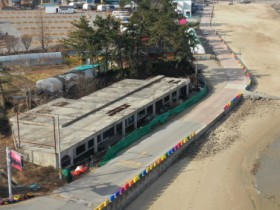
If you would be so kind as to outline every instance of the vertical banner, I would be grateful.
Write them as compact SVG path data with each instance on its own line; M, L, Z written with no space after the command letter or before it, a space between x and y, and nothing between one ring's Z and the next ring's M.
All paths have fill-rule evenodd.
M11 166L21 171L22 171L23 165L23 159L21 154L13 150L11 150L10 153L10 159L11 163L10 161Z

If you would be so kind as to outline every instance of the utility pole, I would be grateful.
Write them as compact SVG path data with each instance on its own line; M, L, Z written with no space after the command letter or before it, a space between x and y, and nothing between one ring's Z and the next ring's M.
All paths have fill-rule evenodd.
M6 147L6 151L7 163L7 170L8 182L9 198L12 198L13 197L12 192L12 187L11 176L12 178L11 171L11 164L10 151L9 147Z
M62 169L61 164L61 146L60 131L60 127L59 114L57 119L58 121L58 140L57 144L58 142L58 148L57 146L58 150L58 158L59 174L59 178L62 179L62 175L61 170Z
M195 59L195 71L196 83L196 87L194 88L198 89L198 72L197 63L197 59Z

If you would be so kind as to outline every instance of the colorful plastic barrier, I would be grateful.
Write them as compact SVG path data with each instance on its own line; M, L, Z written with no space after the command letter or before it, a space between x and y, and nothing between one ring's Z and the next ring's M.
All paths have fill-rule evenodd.
M233 52L233 51L227 43L217 31L215 31L216 35L221 39L222 42L222 39L224 43L227 47L228 51L228 53L232 55L232 57L236 59L238 64L239 64L242 70L243 70L246 75L246 76L250 78L249 84L247 85L246 90L248 90L252 84L253 82L253 77L251 73L250 73L248 69L239 58L236 53Z
M113 202L120 196L126 192L130 188L135 184L145 177L145 176L149 175L149 173L161 164L170 156L175 152L177 151L185 144L191 139L193 139L195 136L195 132L192 132L190 135L184 138L180 141L173 147L165 153L162 155L155 161L148 166L139 174L135 176L132 180L128 181L123 185L119 188L120 189L110 196L109 197L106 201L102 202L99 206L94 209L95 210L101 210L108 206L109 204Z
M0 205L7 205L15 203L29 199L34 197L34 194L31 192L29 192L25 194L17 194L12 197L14 198L9 198L1 199L0 197Z
M240 93L238 94L229 102L224 106L224 111L227 111L235 105L238 103L236 102L239 102L243 95L244 94Z

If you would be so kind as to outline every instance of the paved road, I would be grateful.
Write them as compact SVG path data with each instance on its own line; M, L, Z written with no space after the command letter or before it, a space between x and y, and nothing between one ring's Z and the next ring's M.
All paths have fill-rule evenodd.
M78 180L59 189L49 196L34 199L14 205L5 207L2 209L27 210L33 210L37 209L44 210L61 210L65 209L69 210L73 209L86 210L97 206L105 200L127 181L131 179L165 152L175 145L179 140L188 135L193 131L199 132L201 130L223 112L223 108L225 104L235 97L240 90L244 90L248 83L248 79L243 73L236 61L227 51L227 48L219 39L214 32L210 31L209 22L209 16L211 9L209 7L204 10L204 15L201 20L203 30L209 30L207 37L221 63L224 67L224 71L220 69L213 74L208 74L208 80L216 84L220 81L223 85L211 93L209 97L190 111L187 111L179 116L174 121L162 126L154 133L146 137L138 144L128 150L118 157L113 160L103 167L99 168Z

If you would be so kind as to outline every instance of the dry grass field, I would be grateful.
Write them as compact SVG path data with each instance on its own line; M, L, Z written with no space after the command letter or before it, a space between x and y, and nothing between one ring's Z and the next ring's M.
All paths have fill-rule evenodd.
M73 14L46 14L44 10L18 10L14 11L14 10L9 11L1 10L0 15L0 33L4 34L7 33L14 36L19 37L23 34L28 34L33 36L33 41L30 49L35 49L40 47L39 36L39 29L40 31L39 22L43 21L45 33L48 38L49 46L58 44L60 39L67 37L68 32L72 30L72 26L71 22L79 19L82 15L86 16L89 20L93 20L96 15L104 16L107 14L102 12L97 13L94 11L78 11ZM0 51L1 53L1 46L3 52L4 44L0 42Z
M13 95L21 95L23 94L22 90L29 88L33 89L34 88L35 88L36 81L43 79L45 79L52 76L64 73L70 70L70 67L66 65L55 65L55 66L33 67L24 67L26 68L20 67L15 67L11 70L6 73L2 74L0 74L3 87L6 96Z

